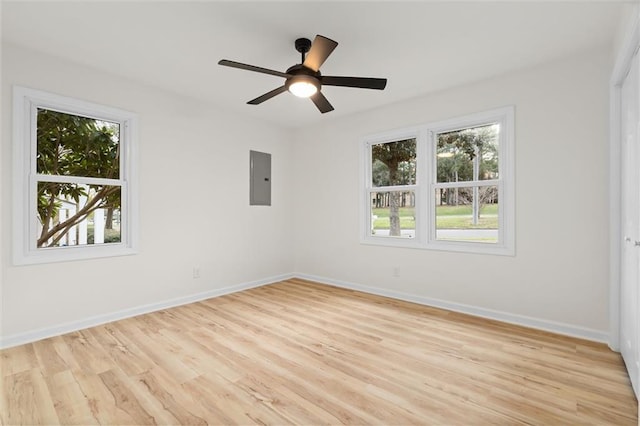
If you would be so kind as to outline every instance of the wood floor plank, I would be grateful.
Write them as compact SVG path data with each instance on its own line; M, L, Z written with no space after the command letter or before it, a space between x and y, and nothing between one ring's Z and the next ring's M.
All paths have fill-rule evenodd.
M98 420L92 407L92 400L87 398L75 377L72 370L67 370L51 375L46 378L49 391L58 416L62 424L76 425L91 424L97 424Z
M46 382L40 370L36 368L28 371L24 371L8 376L4 377L2 391L2 402L0 416L4 425L25 424L55 424L59 423L59 416L52 397L48 390Z
M127 334L154 364L162 367L168 370L181 383L196 377L200 374L186 365L180 360L179 355L182 351L181 347L173 341L168 339L163 339L159 331L163 330L160 328L155 332L146 328L147 322L140 317L136 317L135 320L140 320L142 327L138 328L136 322L132 322L126 329ZM157 342L162 342L161 346ZM118 327L123 331L125 329ZM145 317L150 315L142 315Z
M73 375L80 388L84 394L93 417L98 421L92 424L107 424L130 425L137 424L136 420L128 413L116 404L116 399L113 393L100 375L86 372L80 369L73 371Z
M111 359L114 360L121 370L129 375L135 375L147 371L156 365L139 347L113 324L101 325L90 330L91 334L95 339L104 349Z
M152 395L171 416L176 419L179 424L184 425L207 425L206 420L199 415L205 415L204 413L194 414L190 409L192 402L183 398L183 392L177 393L172 393L173 389L179 388L179 384L167 379L166 375L156 369L151 371L146 371L136 376L136 384L143 386L148 394Z
M182 389L187 392L197 397L199 406L207 411L207 415L206 419L209 424L223 424L227 425L238 424L247 424L254 423L246 416L244 408L237 400L237 399L226 390L232 387L225 381L220 381L220 378L213 375L201 375L182 384Z
M0 371L2 372L1 376L6 377L38 367L38 360L33 345L22 345L1 351L0 358Z
M141 402L142 396L140 393L134 393L135 389L133 389L129 380L116 368L99 373L99 376L102 381L113 397L114 403L116 408L128 414L133 420L134 424L144 425L155 424L162 424L164 423L156 419L159 417L165 418L165 424L177 424L177 419L166 419L167 416L161 416L162 412L155 412L152 414L147 411Z
M92 335L91 330L83 330L71 333L62 336L73 357L77 362L80 369L98 374L102 372L107 371L111 368L113 361L108 355L105 350L95 339Z
M320 424L441 424L454 425L495 424L560 424L637 425L638 406L619 354L598 343L292 278L286 281L128 319L1 351L2 383L0 414L1 424Z

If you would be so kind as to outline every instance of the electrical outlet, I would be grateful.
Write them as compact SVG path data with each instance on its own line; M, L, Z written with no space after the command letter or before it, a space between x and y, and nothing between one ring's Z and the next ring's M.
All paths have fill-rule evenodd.
M193 269L193 278L195 279L200 278L200 267L198 266L194 266Z
M392 276L398 278L396 277L400 277L400 268L399 266L395 266L393 269Z

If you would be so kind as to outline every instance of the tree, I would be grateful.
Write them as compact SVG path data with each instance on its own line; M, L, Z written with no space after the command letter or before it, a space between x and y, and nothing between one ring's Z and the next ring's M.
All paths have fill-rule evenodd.
M437 174L438 182L454 182L475 181L496 178L498 171L498 155L497 146L498 128L495 124L479 127L439 134L437 141L437 153L438 157ZM474 186L470 195L461 188L446 188L440 198L445 200L446 204L453 205L472 203L473 224L478 224L481 206L488 201L496 199L497 195L493 189Z
M376 144L372 147L373 172L372 177L374 186L387 186L415 184L416 139L408 139L395 142ZM399 213L399 209L401 201L401 191L389 191L389 200L390 236L401 236L401 231Z
M37 119L37 173L41 175L119 179L119 158L119 125L51 110L39 109ZM42 181L38 181L38 218L42 226L37 242L37 247L56 246L60 241L73 227L87 219L98 208L115 209L120 208L121 194L119 186ZM77 209L72 216L62 220L59 214L62 204L75 202Z

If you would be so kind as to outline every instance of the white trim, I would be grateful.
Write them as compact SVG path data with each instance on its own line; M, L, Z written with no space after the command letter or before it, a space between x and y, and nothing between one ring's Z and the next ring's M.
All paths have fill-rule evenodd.
M489 180L463 181L453 182L438 182L432 184L433 189L446 188L464 188L475 187L494 186L498 186L503 185L503 179L491 179Z
M294 278L294 274L282 274L276 276L230 286L158 302L91 317L81 320L64 323L40 329L1 337L0 342L0 350L15 346L29 343L48 338L132 317L179 306L258 287Z
M54 175L34 174L34 181L61 183L75 183L91 185L100 185L123 186L123 180L102 178L97 178L78 176Z
M619 85L612 85L610 92L610 132L609 155L609 257L609 320L610 336L608 344L613 351L620 352L620 282L621 252L620 247L621 225L620 209L621 203L621 179L620 172L621 158L620 131L621 119L620 102L621 98Z
M417 190L417 184L408 184L406 185L380 186L371 186L368 190L369 193L382 192L408 192Z
M128 111L20 86L13 86L13 217L12 252L14 265L24 265L137 254L138 249L137 138L137 115ZM36 248L37 217L32 213L36 211L35 197L38 180L73 183L100 184L112 184L121 188L122 217L121 230L122 242L97 245L50 248ZM37 150L35 133L37 108L43 108L120 124L121 152L120 165L121 179L110 179L41 175L36 173L35 151Z
M620 247L622 235L621 230L621 174L621 135L620 131L621 121L621 85L629 70L632 58L640 45L640 7L636 6L633 20L629 27L615 62L610 81L610 127L609 154L609 229L610 233L609 244L610 259L609 280L609 310L610 332L608 344L611 349L620 352L620 280L621 252Z
M362 140L367 144L373 145L378 144L394 142L414 138L418 138L421 130L421 126L407 126L409 127L392 130L386 132L369 135L365 136Z
M463 304L379 288L303 273L294 273L295 277L320 283L362 292L391 298L443 309L512 324L592 341L607 343L609 335L607 332L581 327L569 324L546 320Z

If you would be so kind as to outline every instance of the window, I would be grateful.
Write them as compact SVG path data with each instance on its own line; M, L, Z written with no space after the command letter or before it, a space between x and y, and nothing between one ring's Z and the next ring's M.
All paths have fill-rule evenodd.
M364 145L364 166L365 182L363 194L363 209L364 215L362 237L364 243L457 251L500 254L514 254L514 242L513 107L509 107L426 125L417 128L366 138Z
M14 87L14 263L19 264L38 263L130 254L135 253L136 239L136 212L135 182L133 176L135 115L125 111L20 87Z
M376 143L371 145L371 183L369 192L372 235L390 237L415 238L415 200L416 166L416 138Z

